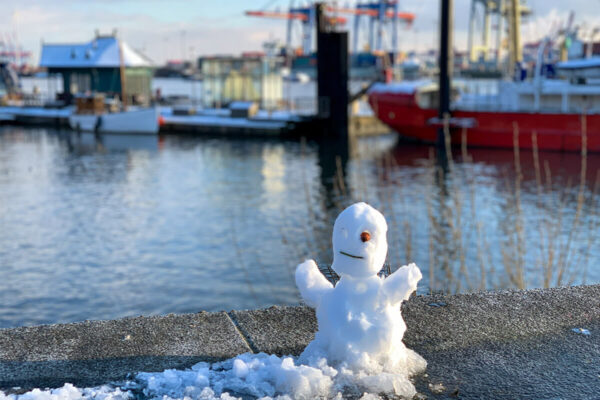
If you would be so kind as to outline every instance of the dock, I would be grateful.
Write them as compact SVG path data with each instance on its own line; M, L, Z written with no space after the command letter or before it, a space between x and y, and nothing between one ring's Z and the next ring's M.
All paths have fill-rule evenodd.
M53 127L60 126L68 126L68 118L74 111L74 107L55 108L51 108L27 106L6 106L4 107L0 107L0 121L5 123L26 124L31 124L41 126L49 126Z
M305 119L297 114L285 111L270 111L261 110L250 116L237 117L232 115L232 110L227 108L219 109L197 110L191 107L185 108L162 107L160 113L162 118L161 127L161 133L219 134L226 135L247 135L276 136L287 135L293 132L296 124L300 123Z
M159 107L161 119L160 134L224 135L231 136L297 137L310 136L315 124L319 123L313 115L301 115L291 111L281 110L271 111L259 110L252 117L233 117L229 108L214 109L203 109L197 110L192 107L164 107ZM68 118L75 111L75 107L55 108L9 106L0 108L0 123L69 128ZM383 135L389 133L390 129L382 123L372 114L364 113L349 115L349 135L355 137Z

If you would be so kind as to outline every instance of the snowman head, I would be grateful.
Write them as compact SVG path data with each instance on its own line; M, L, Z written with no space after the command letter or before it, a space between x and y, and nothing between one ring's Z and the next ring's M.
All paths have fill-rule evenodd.
M334 259L332 267L338 274L359 278L367 277L377 274L383 266L387 252L387 224L383 215L374 208L363 202L352 205L345 209L337 218L334 225L332 238L334 254Z

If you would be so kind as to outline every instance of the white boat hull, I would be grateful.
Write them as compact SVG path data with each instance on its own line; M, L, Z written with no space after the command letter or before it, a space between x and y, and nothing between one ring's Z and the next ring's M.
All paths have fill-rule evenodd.
M131 110L123 112L102 114L101 115L85 114L72 114L69 118L70 127L75 130L82 131L104 133L146 134L157 134L159 130L159 117L157 108L145 108L143 109Z

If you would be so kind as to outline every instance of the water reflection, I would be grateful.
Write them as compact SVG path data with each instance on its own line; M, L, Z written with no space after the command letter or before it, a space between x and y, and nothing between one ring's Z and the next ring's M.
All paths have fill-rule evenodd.
M454 169L440 180L429 147L395 143L395 136L364 140L349 144L226 139L179 136L154 137L78 134L53 130L0 127L0 305L0 327L162 313L261 307L273 304L296 304L299 299L293 280L294 267L307 256L324 266L331 262L331 226L340 209L354 201L365 200L382 210L388 219L390 250L388 261L393 268L412 260L419 264L426 275L421 290L459 291L516 286L511 264L522 264L525 286L556 285L561 262L568 266L561 283L600 282L599 271L582 267L600 261L596 235L599 220L593 188L600 157L589 155L584 200L576 230L572 229L578 209L580 156L571 154L540 153L537 173L531 153L521 153L522 170L520 212L515 205L515 173L513 152L473 149L464 157L459 150L453 155ZM524 250L520 248L514 228L521 219ZM571 232L568 255L561 255Z
M70 131L62 133L62 137L66 142L69 151L80 153L120 151L135 151L139 150L156 151L159 149L159 144L164 141L164 137L160 137L149 135L102 134L86 133L77 133Z

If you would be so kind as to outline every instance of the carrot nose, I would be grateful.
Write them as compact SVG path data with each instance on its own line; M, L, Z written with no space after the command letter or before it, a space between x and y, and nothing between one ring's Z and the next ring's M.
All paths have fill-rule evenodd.
M362 242L366 242L370 240L371 239L371 235L367 232L366 231L361 233L360 238Z

